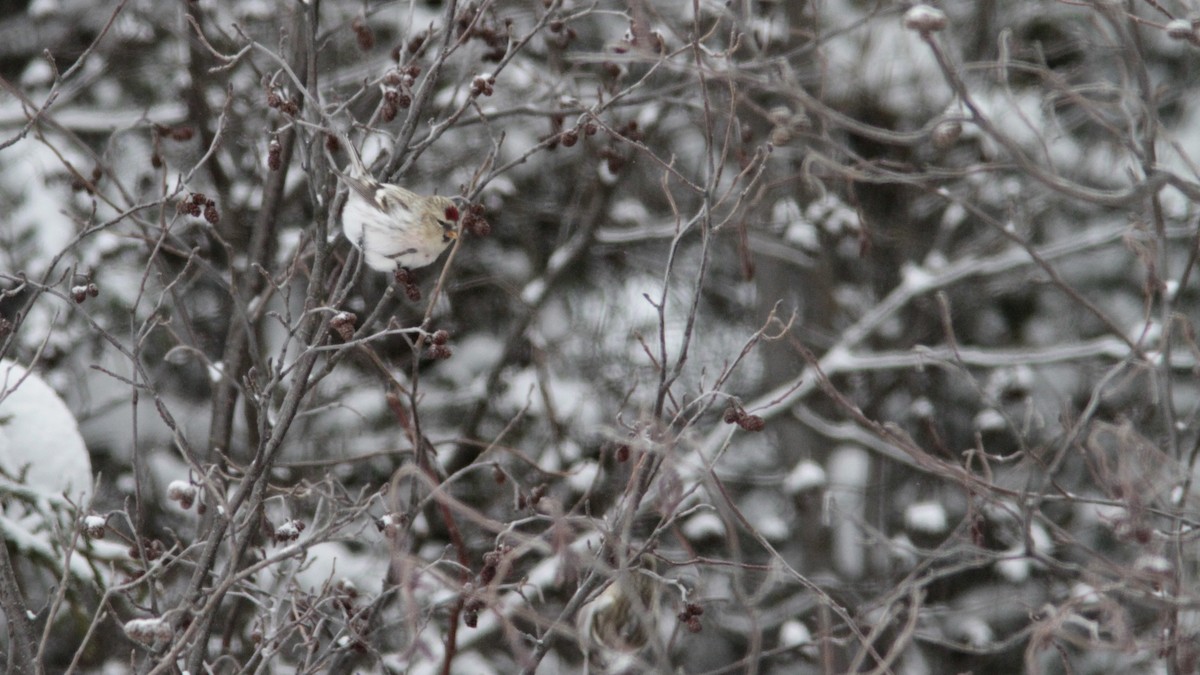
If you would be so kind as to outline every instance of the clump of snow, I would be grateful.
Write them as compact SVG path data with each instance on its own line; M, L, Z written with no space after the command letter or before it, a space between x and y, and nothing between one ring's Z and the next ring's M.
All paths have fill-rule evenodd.
M816 225L810 220L805 218L798 203L791 198L777 200L772 206L771 223L784 227L784 240L805 250L814 251L818 250L820 246L819 235Z
M928 534L941 534L946 532L948 528L948 518L944 505L939 502L928 501L930 502L920 502L912 504L906 509L904 519L905 525L910 531Z
M455 341L455 357L438 364L437 376L444 377L459 388L466 387L492 368L503 352L503 344L494 336L483 334L472 334Z
M588 383L574 379L553 377L543 381L534 368L519 371L508 378L508 388L501 404L508 414L513 414L527 407L528 414L540 417L548 415L547 398L554 403L553 412L561 421L569 421L578 428L585 429L599 426L601 419L601 411Z
M1175 40L1182 40L1190 42L1194 44L1200 44L1196 30L1193 26L1191 21L1184 19L1174 19L1166 24L1164 28L1166 34L1171 38Z
M794 647L811 644L812 640L811 632L804 623L796 619L792 619L785 622L780 629L780 647Z
M796 494L810 490L822 488L827 484L827 478L825 470L817 463L810 460L806 460L797 464L784 480L784 491L788 494Z
M358 589L365 589L369 592L380 590L386 577L389 563L386 556L381 556L369 547L363 550L356 551L341 542L328 542L315 545L309 548L306 554L306 563L296 576L296 581L300 588L310 591L316 591L335 579L344 588L351 586Z
M613 221L631 225L643 225L651 221L651 214L642 202L636 199L621 199L614 204L610 210L610 216Z
M903 284L914 293L919 293L931 288L935 285L938 278L923 267L910 263L908 263L903 266L902 272L903 278Z
M277 542L294 541L298 539L303 529L301 522L294 520L288 520L276 527L275 532L275 538Z
M20 77L20 82L23 87L30 88L41 86L49 85L53 82L54 72L49 63L44 59L32 59L28 65L22 73Z
M1014 557L1006 557L996 562L995 567L996 572L1002 577L1012 583L1021 583L1027 580L1031 573L1031 565L1029 559L1025 557L1023 548L1018 548L1008 553Z
M1136 559L1134 566L1137 570L1157 575L1163 575L1172 573L1173 566L1169 560L1161 555L1151 554L1143 554Z
M909 413L913 418L922 420L933 419L935 410L931 401L927 398L922 396L915 399L910 406Z
M915 567L919 561L918 553L915 546L906 534L899 534L890 539L888 543L889 547L888 553L889 557L896 565L900 571L908 571Z
M864 541L858 525L865 520L865 490L870 474L870 455L860 447L847 445L836 449L828 461L830 485L829 490L830 504L829 515L833 536L833 558L838 571L853 579L859 577L865 569Z
M30 17L38 19L55 15L61 11L61 3L57 0L34 0L28 4L27 11Z
M567 480L569 486L576 492L582 494L587 492L593 485L600 471L599 464L593 460L587 460L574 468L570 473Z
M197 487L188 482L180 480L174 480L167 486L167 496L169 500L178 503L181 508L185 510L190 509L194 502L197 495Z
M1083 605L1093 605L1099 603L1102 598L1101 593L1091 585L1084 582L1077 582L1072 587L1070 593L1072 600Z
M778 499L773 495L761 492L755 492L747 496L742 506L742 510L749 522L753 523L756 530L766 539L772 541L782 541L792 536L792 527L780 514L782 509Z
M997 561L995 565L996 572L1006 579L1014 583L1021 583L1028 579L1034 568L1042 568L1041 564L1029 555L1029 551L1022 540L1009 549L1003 559ZM1028 534L1028 539L1032 545L1033 552L1042 555L1050 555L1053 551L1054 543L1044 526L1038 523L1031 523Z
M966 643L976 648L983 648L994 642L994 632L988 623L980 617L968 615L958 622L957 630L962 636Z
M78 504L91 491L93 479L89 454L73 414L59 396L42 378L10 360L0 360L0 467L8 476L21 478L24 484L49 496L60 497L65 493Z
M82 522L83 531L85 535L92 539L99 539L104 537L106 533L106 518L96 514L92 514L85 517Z
M685 536L690 541L700 541L717 538L723 538L726 532L724 523L717 514L710 511L702 511L691 516L684 523L682 529Z
M1034 371L1028 366L1023 364L1014 367L996 369L989 377L985 386L985 395L991 399L998 400L1008 396L1022 396L1026 394L1032 389L1034 382Z
M941 31L945 28L948 22L945 13L934 7L918 3L905 12L903 19L905 28L924 34Z
M899 22L869 22L854 30L849 30L831 37L826 44L827 64L827 95L834 99L868 96L898 115L917 115L924 111L943 108L952 94L928 46L913 38L911 31Z
M125 623L123 627L127 636L136 641L145 644L151 644L169 641L173 635L173 630L168 622L160 618L148 618L146 619L134 619Z
M1003 416L997 411L991 408L987 408L979 412L975 417L973 422L976 429L980 431L1000 431L1006 428L1007 422Z
M1053 551L1054 545L1053 540L1043 525L1035 522L1030 525L1029 534L1029 538L1033 546L1034 552L1045 555L1049 554Z

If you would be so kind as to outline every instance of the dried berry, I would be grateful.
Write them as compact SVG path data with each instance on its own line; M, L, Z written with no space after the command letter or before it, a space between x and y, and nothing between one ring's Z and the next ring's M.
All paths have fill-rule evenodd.
M479 580L481 585L488 585L495 579L497 572L496 564L492 563L490 564L486 564L481 570L479 574Z
M432 343L435 345L446 345L450 336L448 331L441 329L434 332L431 338Z
M154 539L144 544L144 548L146 553L146 560L153 561L159 559L165 551L164 546L160 540Z
M106 533L106 518L100 515L92 514L83 518L81 525L83 533L89 538L94 539L102 539Z
M275 530L273 538L276 544L295 542L305 528L305 523L297 519L292 519L280 524Z
M168 485L167 492L167 496L169 500L177 502L183 510L190 509L194 503L198 493L196 486L187 481L177 480L172 482Z
M744 415L736 422L740 427L748 431L756 432L761 431L765 428L765 422L762 417L755 415Z
M349 341L353 338L357 317L353 312L342 311L334 315L330 322L331 328L340 336L343 341Z
M463 218L461 224L462 228L475 236L484 237L489 235L491 231L491 227L487 220L483 217L484 207L480 204L474 204L469 207L467 214Z
M532 489L530 493L530 505L536 506L545 495L547 488L546 484L540 484Z
M427 39L426 33L422 32L412 37L407 44L407 49L409 53L414 54L418 53L424 46Z
M407 516L401 513L389 513L377 519L376 524L378 530L389 538L394 538L400 534L402 529L407 523Z
M280 144L277 139L273 139L269 142L268 151L268 166L271 171L278 171L282 165L282 156L281 158L282 149Z
M410 301L416 302L420 300L421 294L416 277L409 268L399 267L392 274L397 285L403 286L406 294Z
M954 120L943 120L936 125L931 132L931 142L935 148L942 150L946 149L954 145L962 135L963 129L961 122Z
M375 45L375 38L373 33L361 15L360 17L355 17L351 25L356 35L356 39L358 46L361 51L370 51Z
M477 97L481 95L486 96L491 96L494 92L495 77L480 75L474 78L470 87L470 92L473 97Z

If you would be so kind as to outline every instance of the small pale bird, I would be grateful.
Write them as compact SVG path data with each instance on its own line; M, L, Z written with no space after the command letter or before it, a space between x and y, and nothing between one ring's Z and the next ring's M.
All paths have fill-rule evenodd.
M603 672L618 673L628 672L637 662L637 656L646 646L657 622L659 583L654 577L655 559L650 555L642 555L641 567L636 565L615 571L611 582L603 592L580 608L576 618L576 625L582 640L585 659L584 672L590 672L593 664Z
M443 196L423 196L394 184L380 182L369 173L356 149L345 139L342 144L347 149L352 161L346 172L336 171L349 188L349 194L342 216L342 228L347 238L361 250L366 264L374 270L388 272L401 268L416 269L431 264L459 234L459 210L451 199Z

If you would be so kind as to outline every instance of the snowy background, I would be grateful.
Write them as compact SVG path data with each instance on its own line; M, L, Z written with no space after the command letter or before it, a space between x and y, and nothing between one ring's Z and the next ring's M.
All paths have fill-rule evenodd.
M858 0L373 2L31 0L5 4L0 15L0 486L6 551L0 562L1 643L11 671L170 672L558 673L593 672L1191 673L1200 661L1196 462L1200 454L1196 276L1200 133L1200 7L1189 1L908 3ZM461 196L476 208L454 250L418 273L419 299L364 265L340 232L339 133L348 135L377 175L422 193ZM641 649L619 654L576 623L592 598L630 577L651 582Z

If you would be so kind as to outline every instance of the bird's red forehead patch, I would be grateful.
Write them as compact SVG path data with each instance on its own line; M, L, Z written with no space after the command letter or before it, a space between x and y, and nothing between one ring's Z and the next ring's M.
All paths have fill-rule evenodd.
M453 221L458 221L460 216L458 209L454 206L447 206L444 214L446 219Z

